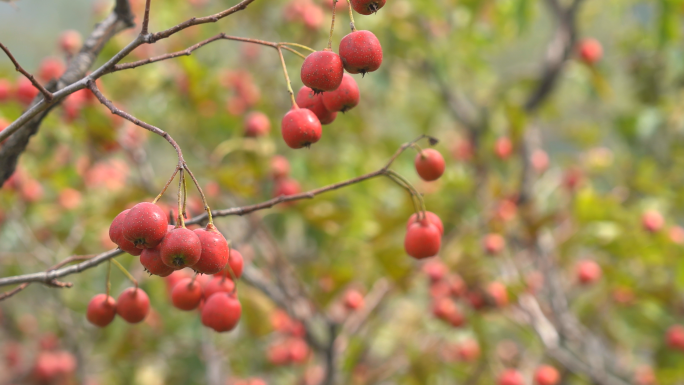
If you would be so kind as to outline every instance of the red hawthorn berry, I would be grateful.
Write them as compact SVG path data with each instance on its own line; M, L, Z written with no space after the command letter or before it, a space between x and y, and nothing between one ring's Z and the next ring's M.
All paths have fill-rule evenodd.
M342 82L336 90L323 93L321 97L322 102L327 111L334 112L345 112L353 108L358 105L360 97L359 89L357 83L351 75L345 73L343 76Z
M497 384L500 385L523 385L524 381L523 376L517 371L513 369L507 369L499 376Z
M150 309L150 303L149 298L143 290L139 288L128 288L121 293L116 302L116 313L128 323L138 323L145 319Z
M465 281L461 277L461 276L455 273L452 273L447 276L445 280L448 283L451 295L455 297L459 297L464 296L467 292L467 287Z
M203 291L201 285L197 282L190 278L185 278L178 282L174 287L171 293L172 302L175 307L181 310L188 311L193 310L199 306L203 296Z
M16 97L23 105L28 106L38 94L39 90L33 86L30 80L26 78L20 78L17 83L16 90Z
M275 179L279 179L284 178L288 176L290 172L290 164L288 160L284 156L276 155L271 158L270 167L271 176Z
M234 329L238 322L241 316L241 305L238 299L227 293L217 293L209 297L204 304L201 314L201 320L202 324L218 332L225 332Z
M299 107L311 110L319 120L322 125L326 125L332 123L336 118L337 112L330 112L325 106L323 102L323 96L329 93L326 93L321 94L315 94L311 88L304 86L298 91L296 98L296 102Z
M576 270L577 278L580 283L584 285L588 285L594 283L599 280L602 274L602 270L599 264L594 261L590 260L583 260L578 262L576 266Z
M43 82L47 82L53 79L57 79L65 72L65 67L62 61L56 58L49 57L44 59L41 63L39 71L39 77Z
M439 216L434 213L429 211L425 211L426 219L431 223L436 226L442 236L444 232L443 224ZM407 226L407 230L413 223L417 222L418 213L414 213L409 219Z
M580 57L583 62L589 65L593 65L601 59L603 55L603 49L601 43L595 39L591 38L587 38L580 41L577 47L578 51Z
M114 320L116 313L116 302L112 297L105 294L98 294L91 299L88 305L86 315L88 321L92 324L99 327L104 327L110 324Z
M339 51L342 62L346 71L353 74L363 74L376 71L380 67L383 57L382 47L378 39L372 32L364 30L352 31L340 41Z
M497 307L503 307L507 305L509 301L508 297L508 293L505 285L499 282L491 282L487 287L487 294L492 298L494 302Z
M649 232L653 233L658 231L662 228L664 224L664 220L662 215L657 211L653 210L649 210L644 212L642 216L642 224L645 229Z
M222 271L228 262L229 252L229 247L227 242L223 235L219 232L213 224L208 224L206 229L198 229L194 230L201 244L201 255L198 262L191 267L197 272L204 274L214 274Z
M351 4L353 9L357 12L363 15L370 15L375 13L385 5L386 0L351 0Z
M554 367L547 365L542 365L536 370L534 378L537 385L556 385L560 380L560 375L558 371Z
M267 359L271 364L276 366L280 366L288 364L290 359L289 348L283 342L273 343L275 344L270 345L267 351Z
M501 253L504 249L506 245L506 241L505 241L504 237L499 234L494 233L490 233L485 236L483 240L483 246L487 254L492 255L497 255Z
M292 338L287 342L288 349L289 361L293 363L304 363L309 355L309 348L307 343L303 339L299 338Z
M163 239L160 245L160 255L163 263L170 267L177 269L196 265L199 261L203 251L201 241L197 234L187 228L177 227L168 233Z
M441 281L437 281L435 282L431 282L429 288L430 295L433 299L437 299L442 297L446 297L450 295L450 288L447 282Z
M530 161L533 168L536 172L541 174L548 169L549 163L549 156L545 151L540 149L536 149L532 153Z
M110 226L109 231L109 237L111 241L118 245L120 249L134 256L138 256L141 255L142 250L136 247L134 243L129 241L123 237L123 233L124 225L126 217L131 210L129 209L123 211L119 214L115 218Z
M162 277L166 277L171 275L175 270L174 268L167 265L162 261L161 254L161 249L159 245L154 248L148 249L144 249L140 255L140 262L149 273L155 275Z
M290 148L297 149L304 147L309 147L314 143L319 142L322 132L321 123L314 113L310 110L305 108L294 108L284 115L281 127L283 139Z
M404 246L407 254L417 259L421 259L434 256L438 253L441 245L441 235L438 228L434 224L430 223L426 218L409 226L405 239Z
M235 284L231 278L227 277L213 277L204 287L204 298L206 299L210 298L213 294L223 292L228 293L234 296Z
M311 53L306 58L301 68L301 79L304 84L312 89L317 93L328 91L332 91L338 88L342 81L344 70L342 60L339 55L326 48L325 50Z
M432 308L432 312L434 316L442 320L448 320L452 313L457 311L455 302L451 298L447 297L441 297L435 299Z
M415 161L414 161L416 170L421 178L426 181L434 181L441 177L445 169L445 161L441 154L437 150L431 149L425 149L416 155Z
M12 84L8 80L0 78L0 102L3 102L9 99L12 93Z
M358 290L350 289L345 292L343 302L346 308L350 310L357 310L363 307L365 301L363 296Z
M469 362L473 362L479 357L480 353L480 349L479 345L477 341L473 339L467 339L456 346L456 353L461 361Z
M278 179L275 183L273 197L296 195L301 192L300 184L295 180L291 178L281 178L283 179ZM294 203L293 201L289 203Z
M431 259L425 263L422 267L422 271L428 276L431 282L437 282L442 280L448 272L448 268L441 260L437 259ZM409 220L409 224L412 224L411 220Z
M250 137L256 137L267 136L270 131L271 125L270 121L267 115L261 112L257 111L253 111L246 116L244 123L244 132L245 136Z
M75 55L81 47L82 43L82 39L80 33L74 30L67 30L60 35L59 42L60 48L66 53L70 55Z
M213 275L215 276L232 278L233 274L237 280L242 276L244 265L244 259L241 253L235 249L231 248L230 247L230 251L227 264L223 270Z
M497 139L495 146L495 153L500 159L504 160L510 157L513 151L513 144L510 138L504 136Z
M172 290L178 282L185 278L191 278L191 277L187 270L176 270L165 278L166 287L170 294ZM203 276L199 275L196 279L197 280Z
M125 218L123 226L123 237L134 244L138 249L152 248L160 244L167 234L168 228L168 221L167 214L158 205L147 202L143 202L135 205L128 213Z
M668 347L672 349L678 350L684 352L684 326L680 325L673 325L667 330L666 337L666 342Z

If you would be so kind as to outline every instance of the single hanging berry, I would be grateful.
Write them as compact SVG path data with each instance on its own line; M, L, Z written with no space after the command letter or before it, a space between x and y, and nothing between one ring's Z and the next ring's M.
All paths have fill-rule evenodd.
M207 299L202 310L201 317L202 324L218 332L225 332L234 329L240 319L242 309L238 299L227 293L217 293Z
M117 300L116 311L119 316L129 323L137 323L142 322L149 312L150 306L149 296L141 289L136 287L134 288L128 288L121 293Z
M296 102L299 107L311 110L319 120L322 125L326 125L332 123L335 119L338 113L327 110L323 102L323 96L328 94L331 92L327 92L322 94L316 94L310 87L303 86L298 92L296 98Z
M444 232L443 224L439 216L434 213L429 211L424 211L425 214L428 221L437 227L437 228L442 236ZM407 229L414 223L418 222L418 213L414 213L409 219L407 225Z
M380 66L382 62L383 56L381 44L377 38L372 32L364 30L356 30L347 35L341 40L339 48L339 53L346 71L353 74L363 74L376 71Z
M441 154L437 150L431 149L425 149L417 154L414 163L417 172L422 179L426 181L433 181L440 178L444 172L445 168L445 161Z
M357 12L363 15L369 15L375 13L385 5L386 0L351 0L351 4L353 9Z
M185 278L177 283L172 290L171 295L173 305L180 310L189 311L198 307L203 297L203 291L201 285L197 281L190 278Z
M284 140L288 146L294 149L309 147L314 143L319 142L322 132L321 123L314 113L308 109L304 108L294 108L284 115L282 122L282 135Z
M202 252L202 245L197 235L192 231L186 228L180 227L176 227L165 236L160 246L160 255L164 264L175 269L179 269L184 267L193 266L199 262Z
M86 315L88 321L92 324L101 328L107 326L114 320L116 313L116 302L112 297L105 294L98 294L92 298L88 305Z
M438 228L425 217L409 226L405 238L404 247L408 255L417 259L421 259L437 255L441 246L441 235Z
M345 72L341 85L336 90L324 93L321 96L322 103L327 110L331 112L345 112L355 107L359 102L360 97L358 85L352 76L346 73Z
M307 56L301 68L301 79L304 84L314 90L315 94L327 91L332 91L338 88L341 84L344 71L344 67L341 59L339 55L326 48L325 50L314 52Z

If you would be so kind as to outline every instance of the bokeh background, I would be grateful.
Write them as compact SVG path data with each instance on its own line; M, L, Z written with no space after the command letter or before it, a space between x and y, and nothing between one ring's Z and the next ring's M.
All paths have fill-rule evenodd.
M269 272L268 253L278 253L293 266L293 272L321 311L337 314L341 296L350 286L366 293L380 282L390 289L340 355L339 382L349 384L493 384L504 368L518 368L530 385L536 367L544 362L558 367L564 384L592 384L586 374L568 369L549 355L532 328L520 320L515 300L528 292L538 267L529 246L542 234L554 239L552 263L572 313L609 349L605 351L628 372L627 384L681 384L684 378L684 355L666 345L666 329L684 320L683 214L684 58L682 35L684 0L607 0L583 2L577 16L577 38L595 37L603 47L603 58L592 66L571 55L554 89L534 115L522 107L542 75L545 54L557 23L543 0L390 0L376 16L355 15L357 28L372 30L383 44L384 60L379 71L355 78L361 90L361 104L323 128L323 138L308 150L290 150L279 137L280 120L290 105L276 51L232 41L217 41L187 56L109 75L100 80L104 94L127 112L170 133L183 148L187 161L207 190L212 208L225 208L268 200L274 192L268 164L275 153L285 156L304 191L380 169L400 145L424 133L441 139L436 147L447 159L447 170L439 182L421 182L413 167L414 152L404 153L392 166L424 193L427 208L441 216L446 228L440 260L476 294L494 282L504 283L510 302L474 309L468 295L456 301L467 322L456 328L431 314L436 290L422 271L424 264L408 257L402 248L406 221L414 209L408 194L386 179L378 178L290 206L261 211L249 217L217 218L217 226L243 252L248 263ZM33 371L41 351L57 345L77 358L77 371L53 384L201 384L259 377L271 384L318 384L324 358L313 353L301 364L275 365L269 349L284 338L272 321L277 309L264 294L242 282L237 284L244 315L236 331L219 335L202 327L197 312L180 312L171 306L165 279L147 276L134 256L118 257L140 281L152 300L153 312L144 323L132 327L119 319L102 331L88 324L84 315L88 300L105 289L106 265L67 278L75 287L63 290L34 285L0 304L0 383L37 383ZM20 161L21 187L0 189L0 277L40 271L69 256L98 254L113 247L107 236L108 225L120 210L156 195L176 165L175 153L166 141L117 118L96 102L69 107L67 103L51 112ZM288 41L324 49L331 15L328 0L258 0L244 11L213 24L200 25L132 53L130 61L179 50L218 33L275 41ZM84 36L111 11L111 1L21 1L0 4L0 38L27 70L37 74L46 56L66 61L57 44L64 30L76 30ZM188 18L215 13L235 3L223 0L153 1L151 31L163 30ZM536 168L532 185L534 209L515 205L521 190L525 136L532 132L549 165ZM483 120L475 142L442 90L469 104ZM272 125L270 136L256 139L243 137L243 119L254 109L268 114ZM604 276L591 286L577 285L575 263L586 258L599 262ZM139 27L120 33L105 47L97 62L101 64L133 39ZM497 257L489 256L481 244L488 233L503 234L507 244ZM300 57L284 53L295 92L300 88ZM17 100L0 102L0 117L11 122L24 108ZM333 48L349 30L347 8L340 4ZM659 212L665 222L654 231L644 230L644 212ZM15 83L19 78L10 62L0 58L0 77ZM114 269L111 290L116 295L131 284ZM472 357L457 353L476 340L481 354ZM190 212L201 213L198 194L192 190ZM511 139L512 154L501 154L501 138ZM176 192L173 185L162 203L173 206ZM132 2L139 23L143 2Z

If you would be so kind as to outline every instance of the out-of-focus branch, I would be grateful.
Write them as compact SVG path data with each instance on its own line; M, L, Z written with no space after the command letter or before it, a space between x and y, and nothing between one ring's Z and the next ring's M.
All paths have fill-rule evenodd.
M36 80L34 76L27 72L16 60L7 47L0 43L0 49L2 49L15 66L16 71L20 72L27 78L28 78L35 88L37 88L44 96L46 100L51 100L54 96L48 91Z

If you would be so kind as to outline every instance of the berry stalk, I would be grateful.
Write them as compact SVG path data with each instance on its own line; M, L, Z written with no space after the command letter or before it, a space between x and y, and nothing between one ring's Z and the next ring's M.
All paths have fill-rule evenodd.
M120 269L134 285L137 290L138 287L138 282L128 271L128 270L115 259L114 259L109 260Z
M327 48L332 51L332 39L334 30L336 11L336 5L338 0L333 0L332 3L332 13L331 26L329 36L328 44Z
M211 212L211 210L207 202L206 197L197 180L192 172L189 168L190 167L185 166L185 170L187 171L196 187L197 188L202 200L204 207L205 211L207 212L208 218L208 223L212 225L213 225L213 218ZM185 191L186 191L187 194L187 188Z
M356 31L355 23L354 20L352 7L351 2L351 0L347 0L349 8L350 23L351 31L354 32Z

